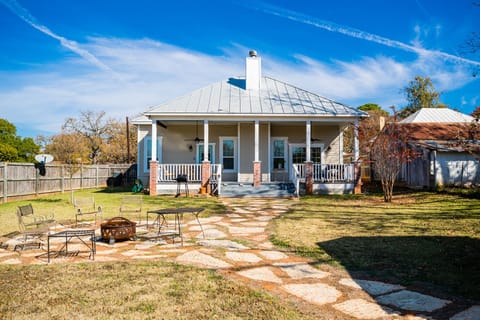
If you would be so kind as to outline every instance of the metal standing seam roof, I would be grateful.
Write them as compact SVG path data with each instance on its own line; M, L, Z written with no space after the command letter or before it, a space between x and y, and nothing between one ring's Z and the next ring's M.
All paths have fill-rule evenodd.
M473 122L474 118L470 116L451 109L445 108L422 108L416 112L399 122L402 123L468 123Z
M245 78L231 78L225 81L221 81L193 91L185 95L151 108L143 114L146 116L171 115L193 115L197 114L226 115L255 115L294 116L337 117L363 117L368 115L362 111L288 84L268 77L262 77L259 90L245 90Z

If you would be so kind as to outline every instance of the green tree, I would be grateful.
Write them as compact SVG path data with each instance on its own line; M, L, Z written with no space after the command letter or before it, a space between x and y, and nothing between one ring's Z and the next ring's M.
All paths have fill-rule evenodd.
M406 97L407 103L406 107L397 114L400 119L406 118L406 117L422 108L435 108L439 107L439 99L440 93L436 91L432 82L430 78L426 77L416 76L414 80L410 81L409 85L404 88L403 91Z
M34 162L34 156L39 152L40 148L34 141L32 138L22 138L16 134L16 127L11 123L5 119L0 119L0 143L2 146L0 149L0 157L1 161L9 161Z
M5 162L3 161L7 161L12 162L17 160L18 158L18 153L16 149L10 145L9 144L1 143L0 144L0 161Z

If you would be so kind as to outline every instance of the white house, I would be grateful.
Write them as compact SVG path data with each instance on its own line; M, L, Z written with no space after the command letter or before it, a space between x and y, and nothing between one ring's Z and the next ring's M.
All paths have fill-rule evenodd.
M351 193L354 189L355 175L354 163L343 163L343 131L350 124L357 125L360 118L365 117L366 113L281 81L262 75L261 60L254 50L246 59L245 77L233 77L204 87L145 111L142 116L133 121L138 131L138 177L144 181L148 181L151 194L170 192L176 188L176 179L181 174L187 176L190 191L215 192L222 196L222 189L251 185L250 193L254 193L266 185L290 184L297 195L303 184L306 193L331 192ZM355 138L355 153L354 160L358 160L358 142Z
M473 128L478 126L472 123L475 119L468 115L446 108L423 108L398 123L409 132L409 146L417 150L419 157L404 165L399 175L399 181L405 181L408 186L416 188L434 188L440 186L467 186L480 184L480 153L472 150L480 150L480 142L475 137L471 137ZM464 148L467 142L469 146L468 151Z

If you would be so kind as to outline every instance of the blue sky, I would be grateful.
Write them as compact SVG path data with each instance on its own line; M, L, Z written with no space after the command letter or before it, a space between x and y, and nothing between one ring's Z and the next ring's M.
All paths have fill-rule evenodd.
M402 90L417 75L431 78L444 103L465 113L471 113L480 103L480 79L471 75L474 69L480 67L480 54L465 54L462 47L473 31L480 32L480 4L476 5L470 0L408 0L264 1L224 1L85 0L79 1L57 0L0 0L0 116L15 124L19 135L26 137L58 134L66 118L78 116L82 110L105 111L108 116L123 121L127 116L131 118L150 107L216 81L244 74L244 60L249 50L255 49L261 57L264 74L354 107L370 102L377 103L387 110L393 105L399 110L407 104Z

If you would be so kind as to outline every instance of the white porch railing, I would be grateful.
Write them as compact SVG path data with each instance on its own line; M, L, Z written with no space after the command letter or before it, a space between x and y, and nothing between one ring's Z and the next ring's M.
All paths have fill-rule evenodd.
M157 182L161 183L168 182L176 182L177 177L180 175L186 175L189 182L202 182L202 164L158 164L158 175ZM221 185L221 174L222 168L221 164L212 164L211 167L210 177L212 182L219 182Z
M313 182L354 182L354 164L313 164ZM305 180L305 164L294 164L292 171L298 170L300 180ZM291 175L291 179L293 182L293 175Z

